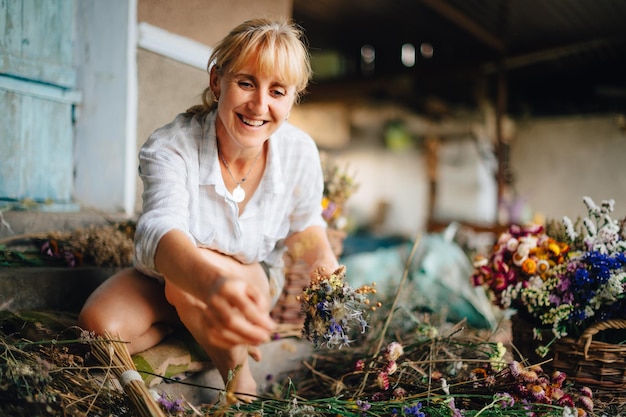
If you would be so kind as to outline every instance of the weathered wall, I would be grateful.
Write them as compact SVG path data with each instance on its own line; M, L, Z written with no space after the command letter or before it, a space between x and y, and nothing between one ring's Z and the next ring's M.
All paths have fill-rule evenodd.
M228 33L236 25L250 18L277 15L290 17L292 13L292 0L236 0L222 1L200 0L187 0L183 2L176 0L139 0L137 6L137 18L139 22L145 22L171 32L211 46ZM200 95L208 82L208 75L205 70L201 70L148 51L139 49L137 54L138 76L138 103L137 150L155 129L169 122L179 113L200 102ZM142 187L138 179L136 212L140 212Z
M366 228L375 234L386 235L398 235L413 239L417 233L423 232L426 226L427 214L428 183L425 168L425 160L423 152L413 149L401 152L392 151L382 148L353 148L331 153L340 167L347 169L348 173L352 174L359 185L358 189L349 201L347 209L352 227Z
M495 178L495 157L489 154L490 138L494 135L490 128L491 120L479 111L467 112L436 122L396 103L380 101L344 103L342 111L339 102L333 100L327 103L317 102L309 114L309 104L305 103L293 110L290 121L313 135L322 149L333 157L338 165L354 177L360 187L347 203L352 227L371 229L376 233L411 237L424 231L427 225L429 206L429 163L435 163L438 177L437 194L434 202L433 221L445 223L454 220L476 224L492 225L496 217L497 188ZM426 151L425 137L438 139L436 162ZM389 130L389 126L401 126L394 130ZM323 112L333 113L324 118ZM344 140L344 131L350 136ZM344 117L330 117L339 114Z
M606 199L614 199L616 203L614 219L626 216L626 131L618 126L615 115L599 115L555 118L539 118L517 121L517 133L511 149L511 164L515 175L518 194L534 211L548 218L559 219L565 214L573 220L586 215L586 209L582 201L582 196L590 196L597 204Z
M511 167L514 177L514 189L517 194L510 211L503 215L504 219L517 223L547 218L560 220L565 215L573 220L588 215L581 198L589 195L598 205L602 200L615 199L614 219L626 218L626 131L617 123L615 115L604 115L551 118L536 118L516 120L512 122ZM401 234L409 237L425 230L427 217L428 192L427 159L423 147L418 144L403 152L392 151L384 147L382 127L389 118L384 104L378 104L358 126L351 126L352 135L348 143L327 151L354 176L360 187L347 206L353 222L360 227L370 225L378 215L380 206L386 205L387 215L377 231L383 234ZM488 149L489 143L477 143L481 130L485 136L493 119L484 118L478 129L474 122L482 118L455 114L447 124L454 126L471 125L474 133L441 142L438 163L439 181L434 217L441 222L457 220L486 225L492 224L496 220L495 155ZM303 126L315 136L316 130L309 126ZM424 128L417 125L417 132Z
M237 24L254 17L260 17L276 15L285 16L292 16L292 0L233 0L225 1L203 0L186 0L182 2L178 0L139 0L137 10L138 22L144 21L166 30L208 45L211 45L220 39Z

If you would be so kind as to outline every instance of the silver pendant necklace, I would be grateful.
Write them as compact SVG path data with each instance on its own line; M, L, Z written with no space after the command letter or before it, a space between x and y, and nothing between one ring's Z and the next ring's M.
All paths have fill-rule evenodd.
M236 186L232 192L232 196L234 201L238 203L244 201L246 197L246 193L242 186L241 186L246 180L250 174L258 159L263 150L263 147L256 156L253 162L245 176L238 183L235 179L230 169L228 164L219 150L219 145L218 147L218 153L219 157L226 168L233 182L236 183Z

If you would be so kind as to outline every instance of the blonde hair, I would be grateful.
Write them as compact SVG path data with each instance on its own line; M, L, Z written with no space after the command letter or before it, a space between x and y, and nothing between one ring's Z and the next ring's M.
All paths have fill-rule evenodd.
M304 33L301 27L283 18L259 18L246 21L236 27L214 47L208 62L207 71L210 72L212 65L222 75L236 72L245 65L252 56L256 56L256 64L262 75L273 75L277 68L282 74L282 82L296 87L296 103L304 93L312 75L309 53ZM209 110L216 104L214 96L209 85L202 93L202 106L196 106L193 110Z

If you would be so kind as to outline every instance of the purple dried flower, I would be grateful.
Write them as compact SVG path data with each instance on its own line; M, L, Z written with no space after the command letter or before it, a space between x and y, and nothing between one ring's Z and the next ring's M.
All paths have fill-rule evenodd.
M358 400L357 399L356 404L361 411L366 411L370 409L371 408L371 404L370 404L366 401Z
M166 411L171 412L180 412L185 410L182 406L182 399L170 400L165 392L161 392L160 396L157 401Z
M421 403L418 403L412 406L405 406L403 410L405 415L407 416L420 417L425 417L425 413L421 411L422 405Z
M496 398L499 402L501 408L509 408L514 406L515 404L515 400L512 395L506 392L495 395L497 396L496 397Z

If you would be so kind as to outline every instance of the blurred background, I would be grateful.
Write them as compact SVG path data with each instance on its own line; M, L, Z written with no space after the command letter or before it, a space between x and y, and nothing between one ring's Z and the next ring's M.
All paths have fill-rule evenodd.
M626 1L561 0L557 2L500 0L185 0L10 0L0 3L0 121L0 203L5 207L27 200L42 203L41 210L71 212L87 209L133 217L141 210L141 186L137 174L137 151L150 133L196 102L208 81L206 62L213 44L244 19L268 15L290 16L306 30L315 74L307 95L289 120L312 134L321 149L352 175L359 186L346 207L348 231L363 231L378 236L413 237L417 232L441 230L454 220L478 230L497 230L510 223L587 214L581 198L616 199L616 218L626 215Z

